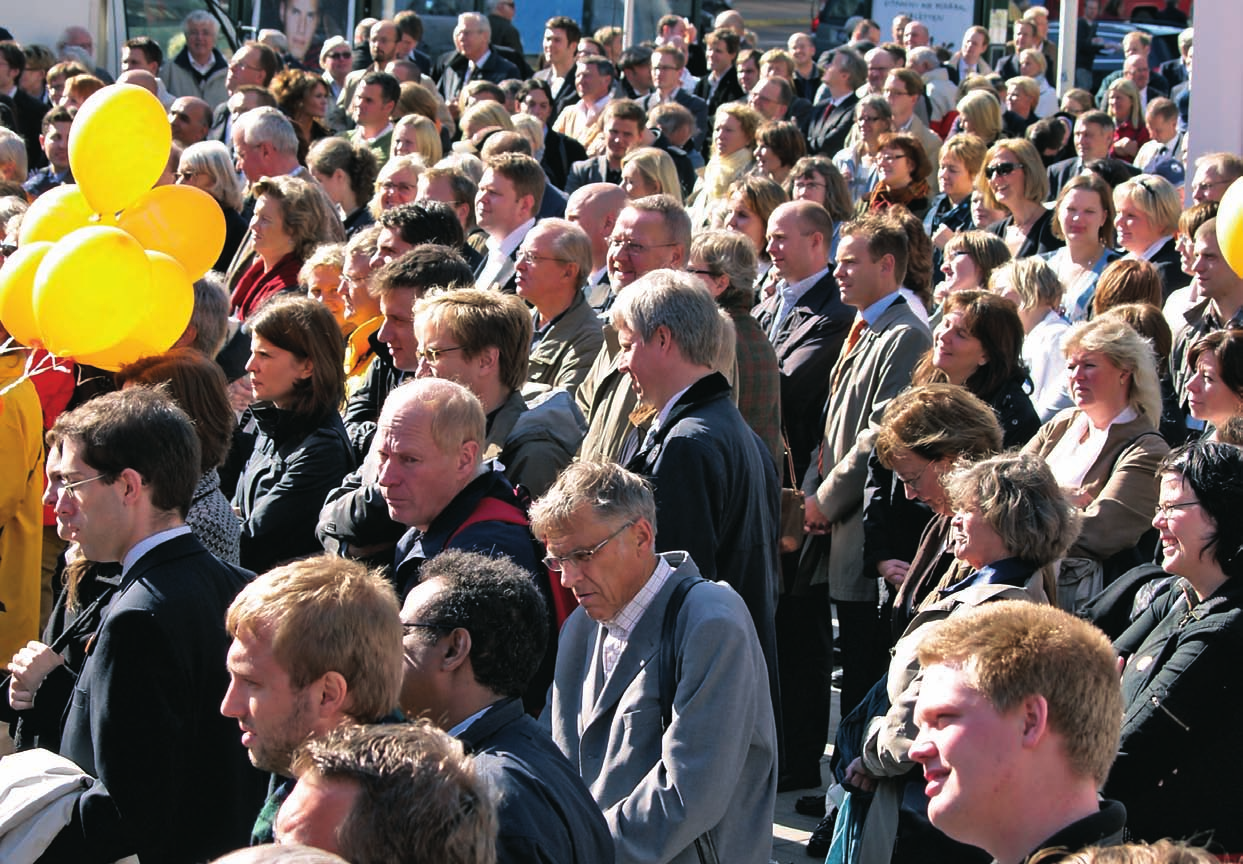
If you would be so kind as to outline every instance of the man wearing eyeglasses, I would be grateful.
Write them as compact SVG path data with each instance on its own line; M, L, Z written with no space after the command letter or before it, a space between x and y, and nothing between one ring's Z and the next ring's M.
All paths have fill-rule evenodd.
M244 844L263 797L263 777L251 768L234 726L217 711L228 681L222 660L229 642L221 625L228 605L253 575L211 556L184 522L199 475L199 442L189 419L166 395L140 387L102 395L59 417L50 433L45 502L54 508L60 538L76 543L86 561L119 564L120 580L89 643L65 717L60 753L98 780L73 803L67 826L56 835L40 860L102 862L136 854L146 861L193 862L209 859Z
M577 772L534 718L524 713L522 698L545 665L544 684L549 683L556 654L555 622L530 573L507 559L448 549L423 565L420 582L408 595L401 612L405 658L400 706L408 717L424 716L462 741L474 756L476 768L492 780L501 794L497 814L497 860L500 864L545 861L609 864L616 858L613 840L600 811Z
M161 77L170 94L177 96L195 96L207 102L213 109L225 101L234 90L227 87L228 79L232 78L230 64L215 47L219 25L215 18L207 11L199 9L188 14L183 22L185 45L180 52L162 65ZM245 83L263 83L267 82L240 82Z
M668 102L676 102L691 111L696 120L696 131L692 138L691 148L698 150L710 125L707 102L683 89L683 75L686 64L686 54L673 44L663 44L654 49L651 58L652 75L656 90L639 100L640 106L649 113L658 105Z
M531 509L532 531L547 547L546 563L574 593L581 608L571 614L561 631L550 704L546 712L555 742L579 772L602 811L615 841L618 862L768 861L771 856L771 825L777 779L776 731L770 701L758 696L769 689L765 661L748 609L737 593L723 584L700 580L696 562L684 551L656 554L657 506L650 489L639 476L610 463L575 462Z

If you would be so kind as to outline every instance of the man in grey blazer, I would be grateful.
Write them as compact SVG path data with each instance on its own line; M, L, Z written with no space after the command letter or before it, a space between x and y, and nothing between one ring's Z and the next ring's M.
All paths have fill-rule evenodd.
M810 585L828 583L830 597L837 608L844 676L841 703L843 717L860 700L886 669L888 646L877 639L881 627L877 615L879 573L864 571L862 520L867 461L873 447L880 417L891 398L910 385L914 365L931 346L930 331L898 291L907 268L907 239L899 224L882 216L865 216L842 227L835 273L842 301L859 312L831 374L823 437L804 478L806 528L810 536L803 557L816 565L800 569L800 579L810 575Z
M531 509L532 530L548 547L546 563L576 595L580 605L563 626L547 717L554 740L580 773L604 815L616 844L617 861L651 864L726 860L762 864L770 859L772 818L777 782L776 732L770 701L756 697L768 688L764 660L750 615L739 596L726 585L699 580L698 568L685 552L655 553L656 516L653 494L641 478L611 463L576 462ZM672 650L672 679L664 688L671 698L662 717L660 670L663 648ZM668 633L664 624L672 595L690 586Z

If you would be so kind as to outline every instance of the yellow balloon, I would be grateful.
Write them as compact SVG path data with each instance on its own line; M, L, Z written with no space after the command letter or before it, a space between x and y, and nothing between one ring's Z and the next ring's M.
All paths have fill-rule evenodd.
M88 225L94 214L78 186L70 184L54 188L44 193L32 203L22 220L19 236L19 245L23 246L33 242L48 241L55 242L72 231Z
M33 309L33 289L36 272L45 255L54 247L51 242L35 242L21 245L15 253L7 258L0 272L0 325L20 344L32 346L41 340Z
M165 253L180 262L188 276L193 279L201 276L216 263L224 246L226 231L224 218L219 204L203 190L188 185L156 186L129 206L119 217L118 225L133 235L146 249Z
M1233 182L1221 199L1216 219L1216 233L1222 254L1236 275L1243 279L1243 178Z
M100 213L111 214L127 207L153 186L165 168L170 155L171 129L162 105L152 93L136 85L116 84L104 88L91 95L80 108L71 127L68 144L70 164L74 178L92 209Z
M153 296L145 314L128 336L115 345L96 353L75 355L77 362L112 371L147 356L162 354L173 346L185 331L193 311L194 297L193 284L180 264L170 256L148 250L146 254L151 264Z
M44 346L55 355L65 357L97 352L117 344L131 333L152 302L153 290L151 266L144 250L132 236L117 227L90 226L72 232L54 245L41 262L36 273L33 296L34 315Z

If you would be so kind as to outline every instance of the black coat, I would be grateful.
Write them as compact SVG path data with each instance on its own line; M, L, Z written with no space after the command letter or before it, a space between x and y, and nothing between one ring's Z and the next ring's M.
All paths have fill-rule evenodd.
M456 101L462 87L469 63L468 58L454 50L441 57L438 66L439 75L437 89L446 102ZM504 80L519 77L517 66L502 57L498 51L492 50L472 80L483 79L499 85Z
M614 172L608 167L607 156L603 155L573 163L563 191L570 195L582 186L601 182L620 183L620 170Z
M1046 209L1036 219L1030 228L1024 241L1014 258L1017 259L1051 252L1065 245L1063 240L1056 237L1052 232L1054 212ZM1008 216L1002 220L986 227L985 230L1005 240L1006 231L1013 223L1013 216Z
M59 833L40 861L109 862L134 852L148 862L200 862L245 845L264 795L265 776L251 766L236 722L219 714L228 683L226 655L230 640L224 628L225 611L252 574L216 560L191 534L171 538L140 557L131 568L106 615L71 697L60 752L101 781L77 799L70 824Z
M1191 281L1191 277L1183 271L1181 257L1178 251L1175 239L1171 237L1149 260L1161 276L1163 291L1163 299L1168 300L1169 296L1176 290L1187 287Z
M807 139L808 153L832 157L845 146L845 142L854 122L854 112L859 99L855 94L851 93L835 106L829 101L816 103L806 117L806 121L802 128Z
M571 166L575 163L587 159L587 154L583 145L574 139L556 132L549 128L545 133L544 153L541 163L549 182L558 189L565 189Z
M240 548L242 565L261 573L292 559L319 552L323 550L314 533L322 504L328 496L355 467L354 451L336 410L317 420L304 418L266 403L250 408L260 430L251 455L239 479L233 500L243 519Z
M601 811L575 769L536 721L524 713L521 701L513 697L493 704L458 737L474 756L477 769L492 782L501 796L498 809L497 864L540 862L551 864L611 864L615 858L615 845Z

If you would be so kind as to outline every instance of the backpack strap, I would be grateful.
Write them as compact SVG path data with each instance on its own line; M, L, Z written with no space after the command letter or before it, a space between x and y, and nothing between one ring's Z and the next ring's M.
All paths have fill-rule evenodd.
M708 580L696 577L684 579L675 586L668 602L662 623L659 656L658 676L659 686L658 690L662 724L662 729L667 729L671 723L674 698L676 687L676 657L675 634L678 617L686 596L693 587Z

